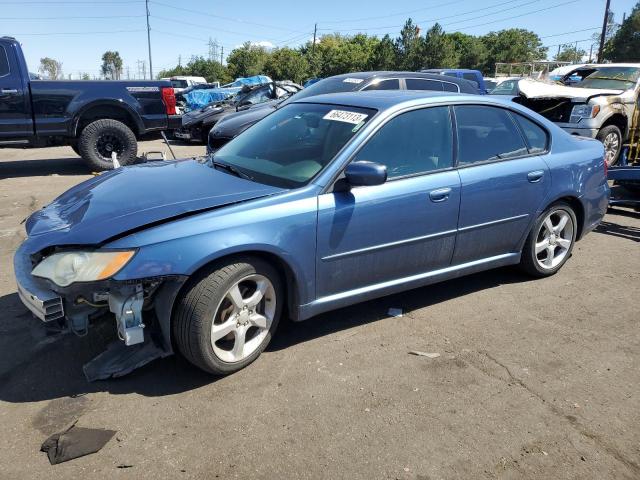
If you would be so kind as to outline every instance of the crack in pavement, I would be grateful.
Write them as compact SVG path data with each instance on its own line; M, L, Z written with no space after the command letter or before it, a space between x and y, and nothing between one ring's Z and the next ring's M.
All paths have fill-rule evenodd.
M482 355L504 370L512 382L527 391L534 397L539 400L547 407L550 412L566 421L577 433L591 440L603 450L636 474L640 475L640 465L629 459L616 448L599 435L590 431L587 427L580 423L576 417L564 413L562 409L547 401L542 395L531 388L523 381L512 373L509 367L484 350L479 350L478 353ZM474 362L472 358L468 358L471 364L483 373L490 377L502 381L506 381L501 376L497 375L480 365Z

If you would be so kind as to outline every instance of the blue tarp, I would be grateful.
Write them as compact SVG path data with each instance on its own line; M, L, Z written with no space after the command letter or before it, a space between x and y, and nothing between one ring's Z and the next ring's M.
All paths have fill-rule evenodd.
M205 89L193 90L185 95L188 110L200 109L212 103L220 102L241 90L244 85L258 85L268 83L272 81L268 76L259 75L254 77L240 78L236 79L235 81L220 88L212 89Z

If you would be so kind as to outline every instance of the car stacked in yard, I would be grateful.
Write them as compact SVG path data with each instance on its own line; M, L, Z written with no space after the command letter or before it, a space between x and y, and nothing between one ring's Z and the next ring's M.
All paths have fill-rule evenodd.
M346 305L496 267L516 264L536 278L555 274L570 257L575 243L599 224L606 210L609 192L603 146L598 141L573 137L546 119L520 105L485 96L441 92L371 91L305 96L286 103L207 158L135 165L106 173L79 184L27 219L27 238L15 254L14 263L20 298L36 316L84 336L93 322L112 311L121 343L86 365L85 372L90 379L120 375L153 359L171 354L174 346L192 363L213 374L231 374L255 360L269 343L283 314L300 321ZM332 80L357 86L366 81L362 75Z
M211 129L206 152L210 153L220 148L230 140L270 113L292 101L320 94L356 91L395 90L440 91L473 94L480 94L478 86L466 80L452 77L443 77L438 74L415 72L402 72L382 71L378 72L358 72L334 76L318 81L283 102L271 102L267 104L255 106L244 111L228 115L217 123L216 127Z
M616 164L622 151L624 143L628 140L631 130L633 115L639 100L640 90L640 64L591 64L579 66L566 72L560 80L560 85L531 80L523 80L518 83L519 96L514 100L541 114L571 134L598 139L604 144L608 166Z
M161 81L43 81L30 79L23 53L18 41L10 37L0 37L0 105L0 147L41 147L57 145L70 145L94 171L114 168L113 157L122 165L134 163L137 153L137 139L146 134L179 127L181 122L180 116L176 115L174 90L169 82Z

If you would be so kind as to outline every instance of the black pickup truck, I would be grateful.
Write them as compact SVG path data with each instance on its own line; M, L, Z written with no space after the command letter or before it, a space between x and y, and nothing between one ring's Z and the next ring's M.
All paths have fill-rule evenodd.
M56 81L30 80L21 45L13 37L0 37L0 147L29 147L33 148L57 145L70 145L95 171L113 168L112 156L114 151L119 164L125 165L135 161L137 153L137 138L151 132L178 128L182 125L180 116L176 115L174 90L168 81Z

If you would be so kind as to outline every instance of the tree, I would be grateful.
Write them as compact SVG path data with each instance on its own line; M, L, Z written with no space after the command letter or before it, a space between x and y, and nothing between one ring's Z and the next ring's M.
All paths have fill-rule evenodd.
M394 44L389 35L387 33L374 48L372 59L372 70L395 70L397 67L398 61Z
M103 75L108 79L115 80L119 80L122 72L123 63L122 59L117 51L106 51L102 56L102 63L101 70Z
M54 80L61 79L63 76L62 68L62 64L60 61L53 59L49 57L45 57L40 59L40 65L38 69L41 74L49 79Z
M485 73L493 71L497 62L511 63L518 62L527 62L539 60L546 58L547 48L542 46L541 38L533 32L523 29L506 29L498 32L491 32L481 38L487 50L487 58L483 70Z
M640 1L635 6L628 18L626 18L614 35L605 46L605 58L614 62L640 62Z
M291 80L295 82L301 83L307 78L309 71L309 65L307 60L299 51L284 47L276 50L270 53L265 63L264 73L275 80Z
M569 45L563 45L560 53L554 56L554 60L557 61L579 63L586 54L585 50L578 48L574 45L567 44Z
M441 26L437 22L427 31L423 45L423 61L422 66L429 68L456 68L459 64L459 58L457 54L454 42L450 37L446 36Z
M447 35L453 43L458 59L458 64L459 68L482 70L487 57L487 51L485 45L482 41L481 38L459 32L455 32Z
M420 36L420 28L414 24L411 18L409 18L402 29L399 36L396 40L396 48L398 59L398 68L402 70L416 71L421 69L424 65L423 58L423 40Z
M228 70L230 74L233 78L255 76L263 73L266 61L269 55L264 47L255 45L249 42L245 42L243 46L232 50L227 58Z
M81 76L81 80L87 81L90 80L90 75L87 73L82 73Z

